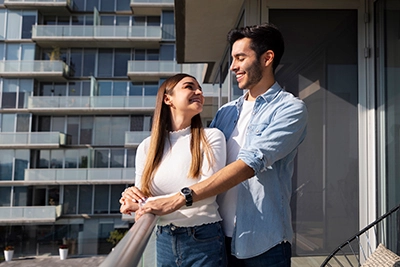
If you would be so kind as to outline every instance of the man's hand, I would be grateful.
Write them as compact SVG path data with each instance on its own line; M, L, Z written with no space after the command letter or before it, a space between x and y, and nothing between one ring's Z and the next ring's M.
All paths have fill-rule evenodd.
M162 197L152 200L147 201L135 214L135 215L137 219L145 213L152 213L156 215L163 215L171 213L179 209L183 206L184 206L186 202L183 196L179 193L176 194L169 197Z

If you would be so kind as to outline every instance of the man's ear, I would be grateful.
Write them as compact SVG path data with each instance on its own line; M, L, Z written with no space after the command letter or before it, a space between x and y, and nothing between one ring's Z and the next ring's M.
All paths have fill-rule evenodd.
M274 52L271 50L267 50L263 55L262 57L264 65L266 66L271 65L272 67L272 63L274 58Z

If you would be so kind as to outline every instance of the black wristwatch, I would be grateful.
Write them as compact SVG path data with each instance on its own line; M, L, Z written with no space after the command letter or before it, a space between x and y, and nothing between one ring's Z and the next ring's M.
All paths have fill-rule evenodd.
M192 206L193 201L192 190L190 188L186 187L185 187L183 188L182 188L180 192L185 198L186 202L186 206Z

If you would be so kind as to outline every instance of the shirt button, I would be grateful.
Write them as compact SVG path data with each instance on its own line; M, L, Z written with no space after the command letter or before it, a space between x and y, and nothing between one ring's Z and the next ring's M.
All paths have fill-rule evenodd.
M177 229L176 228L175 226L171 226L171 230L173 231Z

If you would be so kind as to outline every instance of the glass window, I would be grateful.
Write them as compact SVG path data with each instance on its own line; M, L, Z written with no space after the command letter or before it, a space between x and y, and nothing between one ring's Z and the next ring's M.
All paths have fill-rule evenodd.
M30 114L17 114L17 123L16 132L29 132L29 128L30 122L29 124L30 118Z
M129 26L130 18L130 16L117 16L116 19L116 25L123 26Z
M129 117L120 117L116 116L111 118L111 145L124 145L125 141L125 132L130 130L129 129Z
M111 77L113 72L113 53L112 49L99 49L98 62L98 77Z
M116 96L126 96L127 94L127 82L125 81L121 82L115 81L113 84L114 88L113 89L113 95Z
M132 17L132 25L135 26L145 26L146 18L147 17L141 16L136 16Z
M6 46L5 43L0 43L0 60L4 60ZM1 8L0 10L0 16L1 14ZM1 31L1 26L0 28L0 33ZM0 35L0 39L1 41L1 37ZM1 20L1 16L0 18Z
M110 117L95 117L94 120L94 130L95 128L94 137L94 144L97 145L106 145L110 144L110 127L111 121Z
M117 4L116 10L119 11L128 11L132 10L130 8L130 0L117 0L116 6Z
M20 48L21 48L20 44L7 44L6 47L6 60L20 60Z
M63 168L64 151L62 150L51 150L51 155L50 168Z
M133 115L132 114L131 119L130 131L143 131L143 127L144 117L143 115Z
M40 150L39 153L39 161L38 168L49 168L50 166L50 150Z
M2 114L1 127L1 132L15 132L15 115L13 114Z
M98 95L101 96L111 96L112 94L112 82L110 81L99 81L98 84Z
M93 125L93 117L86 116L82 116L81 119L80 139L80 144L90 144L92 143Z
M127 163L126 167L129 168L135 168L135 161L136 153L136 149L127 149ZM134 178L133 179L134 181Z
M109 154L109 150L107 149L95 149L94 152L94 168L108 168L109 166L108 162L109 162L108 158Z
M35 24L36 20L36 16L32 15L24 15L22 18L22 39L31 39L32 35L32 26Z
M39 120L39 127L38 131L41 132L49 132L50 130L51 121L51 117L49 116L40 116L38 120Z
M11 205L11 187L9 186L3 186L1 187L0 188L0 206L6 207ZM1 176L0 179L1 181Z
M18 85L18 80L14 80L4 79L3 82L2 104L2 108L16 108L17 97Z
M35 58L35 45L33 44L29 44L30 43L26 44L21 44L21 60L34 60Z
M141 60L145 60L146 58L146 50L142 49L135 49L134 54L134 60L138 60L137 61Z
M65 133L65 117L52 117L51 120L51 131L54 132L58 132Z
M175 59L175 55L174 57L175 51L175 46L173 45L161 45L160 50L160 60L162 60L171 61Z
M111 185L111 191L110 204L111 202L110 209L110 213L115 213L119 214L120 212L120 205L119 200L121 196L121 192L127 187L124 185Z
M110 167L113 168L123 168L124 166L124 149L112 149L110 152Z
M70 17L68 16L59 16L57 21L57 25L70 25Z
M115 0L100 0L100 10L103 11L113 11L115 10L114 6L115 2Z
M59 200L60 194L59 186L57 185L51 185L47 187L48 195L48 199L46 205L49 205L54 206L59 204Z
M91 87L91 83L87 81L83 81L82 84L82 96L90 96Z
M19 150L15 150L15 159L14 176L14 180L23 181L24 179L24 175L25 169L28 169L29 164L29 160L30 154L29 150L25 150L17 149Z
M158 83L156 82L146 82L145 85L144 91L144 95L148 96L149 95L156 96L158 91Z
M114 25L114 21L115 17L114 16L106 15L102 15L101 18L101 25L107 25L111 26Z
M67 84L65 83L54 83L52 90L53 90L55 96L66 96L67 88Z
M68 96L80 96L81 94L81 82L69 82L68 87L69 88L68 91Z
M91 150L87 149L80 149L79 152L79 168L88 168L90 167L88 163L88 160L89 156L88 158L89 152Z
M92 49L86 49L84 51L82 67L83 65L83 76L94 76L96 63L96 50Z
M18 99L18 108L27 108L28 102L28 97L32 94L33 88L33 79L21 79L20 81Z
M12 11L8 10L7 23L7 39L20 39L21 35L21 12L19 11Z
M13 205L16 206L29 206L31 203L32 190L26 187L22 186L15 186L14 189L14 194Z
M116 77L120 76L125 77L127 76L127 68L128 62L130 59L130 53L131 55L130 49L120 49L115 51L115 58L114 63L115 61L114 72L114 76Z
M92 185L80 185L79 188L79 208L78 213L81 214L92 214L92 198L93 194Z
M14 153L13 150L1 150L0 157L0 180L6 181L7 180L12 180L12 170Z
M82 76L82 59L83 61L82 49L71 49L70 56L70 60L69 64L70 68L70 76L73 77L78 77Z
M78 186L76 185L65 185L64 188L64 193L63 212L65 214L76 214L77 212L77 198Z
M163 11L162 14L162 37L163 39L174 40L175 38L175 31L174 16L174 12L172 11Z
M77 164L79 156L79 150L71 149L69 149L65 151L65 167L63 168L76 168L78 167Z
M148 49L147 51L147 55L146 59L149 60L159 60L159 50L157 49Z
M150 26L160 26L160 16L148 16L147 19L147 25Z
M134 82L130 83L129 95L132 96L142 96L143 94L143 83L141 82Z
M71 21L72 19L71 24L74 25L84 25L85 19L85 17L83 16L71 16ZM77 4L75 3L79 1L75 1L74 4ZM80 1L78 2L82 2L84 1Z
M6 33L5 30L6 21L5 17L7 16L5 16L6 10L4 9L0 9L0 26L1 24L0 29L0 40L4 40L6 38L5 33ZM0 57L1 60L3 58L1 57Z
M97 214L106 214L108 213L109 195L109 185L95 185L94 187L95 191L94 208L94 213Z
M68 117L67 120L67 134L70 135L72 145L78 144L79 136L79 117Z

